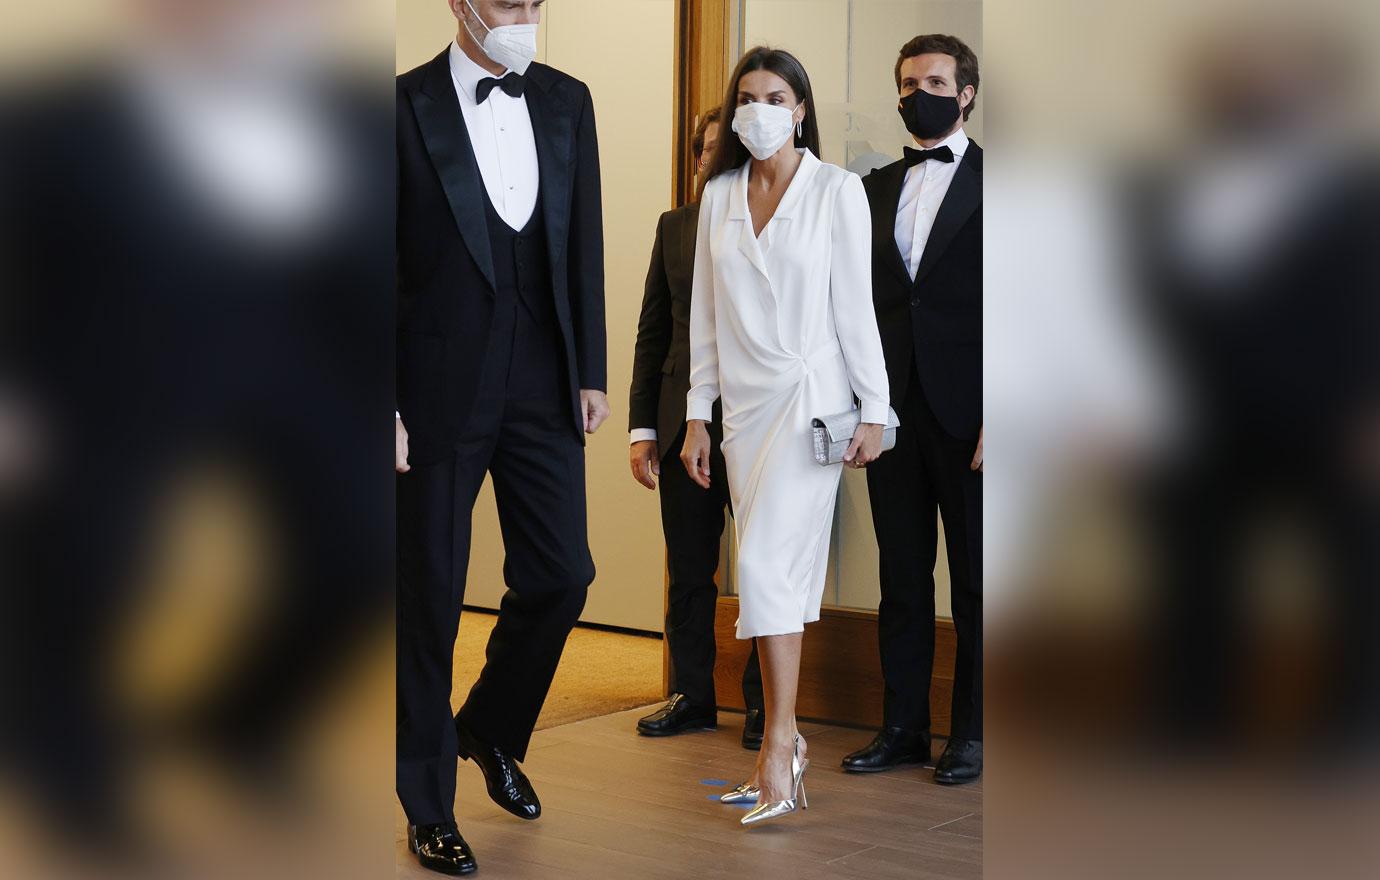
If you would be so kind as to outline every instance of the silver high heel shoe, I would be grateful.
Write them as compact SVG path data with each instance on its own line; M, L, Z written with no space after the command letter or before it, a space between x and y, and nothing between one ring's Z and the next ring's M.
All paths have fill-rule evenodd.
M760 798L760 790L758 786L743 782L730 791L720 796L720 802L726 804L735 804L755 802Z
M792 759L793 796L784 800L770 803L760 803L741 819L741 824L745 826L787 815L796 811L798 805L802 808L808 809L808 802L803 784L803 775L809 764L808 759L802 762L799 756L801 737L796 734Z

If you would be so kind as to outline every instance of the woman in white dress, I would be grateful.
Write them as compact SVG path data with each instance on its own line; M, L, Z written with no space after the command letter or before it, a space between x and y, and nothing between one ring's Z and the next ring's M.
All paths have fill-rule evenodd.
M812 418L840 413L861 402L861 424L845 457L847 466L862 467L879 456L888 412L889 388L872 298L869 205L859 177L818 159L819 137L808 76L798 60L786 52L759 47L747 53L734 72L723 110L738 137L721 137L707 175L701 205L691 307L691 378L682 461L694 480L708 488L710 439L706 428L715 399L722 398L725 460L736 525L740 639L756 638L764 679L766 730L753 776L723 797L726 802L758 802L742 820L745 825L787 814L804 805L801 777L808 765L806 744L796 728L795 706L804 623L819 620L834 509L842 471L813 461Z

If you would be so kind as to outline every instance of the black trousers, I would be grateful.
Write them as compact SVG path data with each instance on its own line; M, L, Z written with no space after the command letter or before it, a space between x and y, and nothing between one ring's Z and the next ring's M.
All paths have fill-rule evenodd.
M913 367L910 388L898 414L901 422L896 447L868 467L868 485L880 559L879 641L885 687L884 712L885 725L927 731L930 727L929 695L935 647L935 586L933 574L937 556L937 515L942 516L950 574L953 618L958 640L953 696L951 736L982 740L982 476L970 468L977 439L956 439L943 430L929 406Z
M725 463L717 436L713 444L710 463L711 485L707 491L693 482L679 459L685 436L684 426L662 456L660 494L662 521L667 547L670 580L665 628L671 662L671 692L683 693L691 703L703 706L718 706L714 678L716 647L714 629L718 594L714 579L720 557L720 544L725 524L725 509L731 507ZM762 709L764 704L760 666L755 639L742 678L743 698L748 709Z
M479 738L522 760L569 633L581 613L595 569L588 549L583 445L570 427L568 394L555 325L535 323L527 310L516 307L516 296L501 293L490 357L480 380L483 388L468 430L450 459L400 475L397 480L397 793L411 824L453 822L457 756L456 723L462 723ZM472 508L486 472L492 476L505 551L504 576L508 589L487 647L485 667L454 719L450 707L454 650L469 558Z

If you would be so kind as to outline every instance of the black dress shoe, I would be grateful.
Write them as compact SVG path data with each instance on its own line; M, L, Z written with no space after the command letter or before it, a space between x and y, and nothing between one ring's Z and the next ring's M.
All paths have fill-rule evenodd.
M880 772L902 765L927 763L931 757L931 735L925 731L912 731L897 727L884 727L874 738L868 746L844 756L842 764L845 770L856 772Z
M950 738L936 765L934 777L937 783L949 785L971 782L981 777L983 752L981 740Z
M505 810L522 819L533 820L540 816L541 810L539 801L531 784L514 759L500 749L482 742L457 720L456 724L459 756L467 760L473 760L480 768L484 776L488 793L492 801Z
M408 826L408 849L416 855L424 868L446 874L459 875L473 873L478 867L472 852L454 824Z
M749 709L746 714L742 737L742 747L749 750L759 751L763 743L765 722L765 714L763 709Z
M705 707L691 704L683 694L675 693L662 708L638 721L637 728L640 734L648 736L666 736L678 734L690 730L717 730L717 711L715 707Z

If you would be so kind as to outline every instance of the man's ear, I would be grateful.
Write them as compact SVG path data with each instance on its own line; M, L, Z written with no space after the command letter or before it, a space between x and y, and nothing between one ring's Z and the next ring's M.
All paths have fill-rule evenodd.
M972 85L968 85L963 88L959 95L960 109L966 109L972 103L975 97L975 90Z

